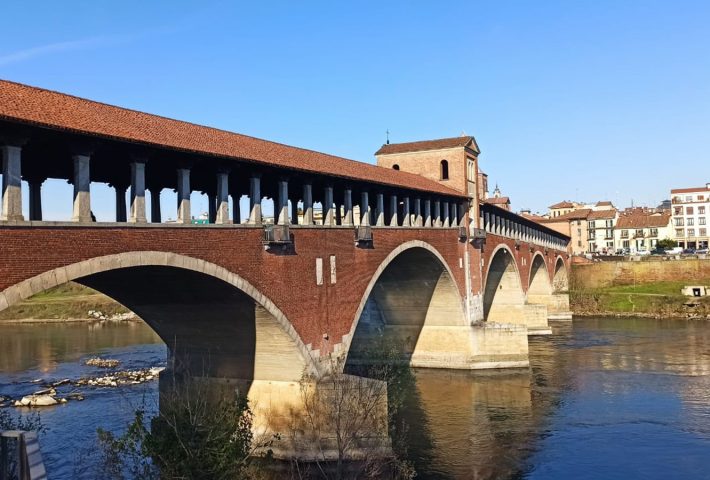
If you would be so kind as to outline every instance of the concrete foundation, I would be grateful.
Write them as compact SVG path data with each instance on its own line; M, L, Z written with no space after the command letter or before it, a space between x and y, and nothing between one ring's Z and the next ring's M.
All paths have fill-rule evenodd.
M487 323L494 323L520 325L527 327L527 331L528 335L552 334L547 320L548 316L546 305L525 304L521 305L493 305L489 311L487 319Z

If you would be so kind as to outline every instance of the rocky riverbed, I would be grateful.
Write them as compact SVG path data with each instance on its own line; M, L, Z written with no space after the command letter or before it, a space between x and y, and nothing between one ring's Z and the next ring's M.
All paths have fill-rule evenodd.
M33 408L48 407L73 401L84 401L84 388L115 388L140 384L157 380L160 373L165 367L151 367L138 369L122 370L118 368L120 364L119 360L94 357L83 361L85 365L106 369L107 373L102 375L86 376L72 379L68 378L56 380L46 380L40 379L30 382L34 387L33 392L15 397L0 393L0 409L12 406L22 408Z

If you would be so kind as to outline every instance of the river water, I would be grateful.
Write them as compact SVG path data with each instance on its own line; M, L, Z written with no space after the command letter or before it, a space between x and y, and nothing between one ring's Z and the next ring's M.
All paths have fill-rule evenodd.
M710 322L696 321L600 318L553 324L553 335L531 339L531 369L514 372L466 372L431 370L416 370L416 389L407 403L405 415L409 425L409 457L423 479L710 479ZM0 326L0 394L15 396L36 391L36 379L74 378L102 373L97 369L83 365L83 359L97 354L121 360L124 369L165 365L166 348L144 323L119 324L9 325ZM119 431L132 417L134 409L142 406L153 412L157 405L157 381L124 388L82 388L87 399L41 410L41 418L48 431L40 438L50 478L95 478L89 467L96 442L96 427Z

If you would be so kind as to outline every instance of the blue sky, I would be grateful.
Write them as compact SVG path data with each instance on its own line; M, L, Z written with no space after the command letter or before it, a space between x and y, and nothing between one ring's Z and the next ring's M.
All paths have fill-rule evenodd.
M623 207L633 203L655 206L674 188L701 185L710 180L707 141L710 125L710 2L675 1L569 1L407 2L158 2L14 2L4 5L0 47L0 77L124 106L369 162L389 131L392 142L408 141L473 134L483 151L479 161L491 181L512 197L513 207L540 210L561 199L610 200ZM113 215L111 192L98 186L95 205L99 217ZM48 190L64 188L52 183Z

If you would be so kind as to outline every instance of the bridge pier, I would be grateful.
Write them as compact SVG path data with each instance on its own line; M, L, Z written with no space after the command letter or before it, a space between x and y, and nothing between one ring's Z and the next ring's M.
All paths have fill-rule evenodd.
M1 147L2 157L2 213L1 220L12 221L23 221L24 217L22 213L21 172L21 160L22 150L21 146L5 145Z

